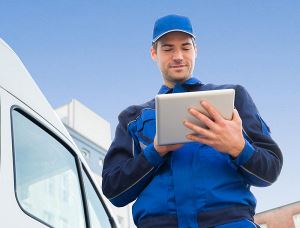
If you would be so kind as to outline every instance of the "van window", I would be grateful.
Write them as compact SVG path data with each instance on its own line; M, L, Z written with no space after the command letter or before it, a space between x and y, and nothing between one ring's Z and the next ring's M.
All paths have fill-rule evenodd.
M91 227L96 228L104 228L111 227L109 220L109 218L103 206L102 207L102 203L98 197L92 184L85 171L84 169L83 176L83 177L85 189L87 201Z
M30 119L26 117L17 110L12 110L13 130L13 142L14 154L15 176L15 184L17 200L25 212L38 220L54 227L72 228L77 227L85 227L85 219L81 192L77 168L74 156L57 140L46 131Z

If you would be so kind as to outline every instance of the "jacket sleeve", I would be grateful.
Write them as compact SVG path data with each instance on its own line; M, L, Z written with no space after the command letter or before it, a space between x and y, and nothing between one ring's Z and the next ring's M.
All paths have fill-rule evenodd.
M155 172L165 160L165 158L158 156L160 155L156 152L152 143L142 150L129 133L127 126L130 113L125 110L119 116L119 123L116 129L115 137L105 157L104 162L102 176L102 189L104 194L114 205L119 207L124 206L133 201L134 201L149 182Z
M262 187L271 185L278 177L281 171L283 160L282 154L280 149L270 135L270 130L269 128L260 116L256 107L252 99L248 93L243 87L238 85L236 88L236 93L235 106L242 120L243 128L243 133L246 143L244 149L238 157L232 161L237 167L249 184Z

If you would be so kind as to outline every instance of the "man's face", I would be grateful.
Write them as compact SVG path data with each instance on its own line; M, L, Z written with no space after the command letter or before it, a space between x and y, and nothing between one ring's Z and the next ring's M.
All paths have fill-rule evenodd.
M161 37L157 42L157 46L156 51L152 46L151 51L151 55L152 59L156 61L162 73L165 85L166 85L170 88L174 86L176 82L182 82L190 78L193 72L197 51L195 46L190 35L186 34L182 32L171 32Z

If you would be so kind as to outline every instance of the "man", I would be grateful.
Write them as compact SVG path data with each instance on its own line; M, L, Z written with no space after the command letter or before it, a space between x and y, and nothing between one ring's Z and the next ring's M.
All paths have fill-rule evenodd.
M188 112L203 122L208 128L203 128L185 120L183 124L188 128L193 130L196 134L187 135L188 139L195 141L190 143L164 146L157 145L155 133L155 104L153 99L141 105L130 106L120 114L115 137L107 154L104 163L102 188L105 195L115 206L123 206L135 200L133 207L133 215L135 223L138 227L216 227L220 228L231 227L256 227L252 220L255 212L256 201L250 190L250 186L268 186L276 180L281 170L282 164L282 155L279 148L270 136L269 128L261 118L250 96L242 86L236 85L222 85L204 84L192 77L197 51L193 30L189 19L185 17L176 15L168 15L157 20L154 27L151 54L152 59L156 61L162 74L164 84L158 93L165 93L184 92L234 88L236 96L235 101L235 108L232 120L226 120L207 102L200 103L210 115L210 119L193 108Z

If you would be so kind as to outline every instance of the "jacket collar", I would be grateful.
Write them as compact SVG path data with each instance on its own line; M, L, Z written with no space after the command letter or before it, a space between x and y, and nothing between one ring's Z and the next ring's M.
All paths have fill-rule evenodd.
M191 77L181 84L184 88L186 86L190 86L192 87L197 85L201 85L202 83L197 78ZM159 94L163 94L172 93L173 89L174 88L170 88L165 85L162 85L158 93Z

